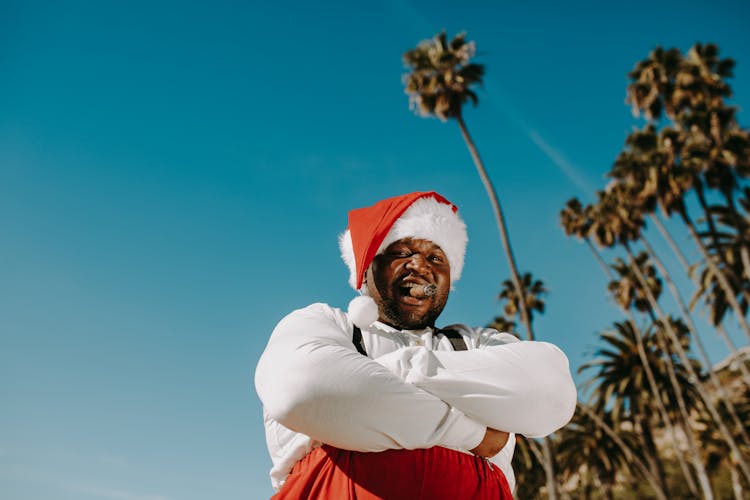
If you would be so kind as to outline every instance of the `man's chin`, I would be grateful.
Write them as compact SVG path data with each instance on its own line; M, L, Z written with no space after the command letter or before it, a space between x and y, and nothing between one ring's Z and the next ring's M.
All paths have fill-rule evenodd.
M433 326L436 318L428 314L415 315L405 314L397 314L393 319L393 324L399 328L410 330L416 330L428 327Z
M438 312L436 304L424 304L420 306L416 306L395 301L383 304L384 309L380 309L388 319L387 323L397 328L411 330L416 330L434 326L436 320L442 310L442 306Z

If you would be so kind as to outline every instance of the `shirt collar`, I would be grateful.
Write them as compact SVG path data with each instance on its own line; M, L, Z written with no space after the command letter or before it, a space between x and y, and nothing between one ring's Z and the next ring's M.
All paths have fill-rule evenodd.
M371 325L382 331L388 332L390 333L397 332L409 334L421 337L426 333L431 333L435 330L431 327L427 327L420 329L413 330L403 329L398 329L386 324L379 321L377 321Z

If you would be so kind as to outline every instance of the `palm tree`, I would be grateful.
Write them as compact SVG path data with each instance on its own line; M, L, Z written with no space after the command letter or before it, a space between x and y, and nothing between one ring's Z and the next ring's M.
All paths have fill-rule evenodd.
M612 279L607 287L623 310L633 308L642 313L648 313L651 309L647 294L632 270L630 264L618 257L611 266L616 273L619 279ZM644 252L640 252L634 259L635 265L641 268L646 278L647 285L653 295L657 298L661 293L662 288L661 280L658 276L655 268L649 261L649 256Z
M580 366L579 372L594 368L599 370L586 384L592 391L593 403L595 407L603 408L608 407L615 422L631 421L638 433L642 452L661 488L665 488L664 473L655 444L654 433L652 421L653 405L656 405L662 420L669 430L673 443L678 442L671 422L671 418L662 405L666 399L663 389L668 383L664 372L656 369L663 365L660 360L661 354L656 344L652 329L642 333L631 323L616 323L613 330L601 333L600 337L605 343L605 347L597 351L597 359ZM688 483L694 488L691 476L683 465L683 473ZM647 362L643 362L641 351L645 351ZM676 455L679 459L682 455L677 451ZM653 398L655 384L657 391Z
M518 335L514 333L516 325L515 321L512 320L503 315L499 316L496 316L493 320L487 327L492 328L500 332L504 332L511 333L517 336Z
M560 431L559 440L556 447L560 472L567 483L577 478L576 498L590 499L594 490L600 490L606 500L614 500L613 490L617 482L618 473L632 474L628 457L622 450L601 428L596 426L587 413L577 413L569 425ZM637 449L634 433L620 428L619 433L622 440L628 442L630 449ZM614 422L609 412L604 411L599 414L602 420L613 426Z
M642 131L634 132L628 139L628 144L633 150L621 153L612 170L611 176L627 184L631 189L631 203L643 208L674 252L686 272L692 276L693 272L685 257L653 209L657 199L665 212L685 210L683 199L684 194L692 182L690 174L684 171L678 172L673 168L665 168L663 163L654 160L654 154L644 152L659 145L662 149L671 142L669 129L664 129L657 138L653 125L649 125ZM723 290L716 280L714 273L707 268L701 278L701 285L695 295L693 302L700 296L705 296L706 302L710 309L712 323L718 327L729 305ZM682 311L683 316L688 322L693 336L706 364L710 364L688 310L668 272L656 253L651 249L647 239L641 234L641 241L656 264ZM750 227L745 218L735 218L723 212L717 216L717 221L728 226L739 225L737 232L746 232L747 238L736 239L732 246L735 254L738 247L743 263L747 261L746 270L750 268L750 257L745 241L750 241ZM732 353L737 351L731 340L722 329L717 329ZM741 205L750 213L750 189L745 188L746 197L740 200ZM747 310L748 293L744 291L740 304L743 314ZM740 260L734 257L725 259L728 262ZM745 281L741 286L747 286L750 282ZM734 289L740 286L732 283ZM671 159L666 165L673 164ZM750 375L745 376L750 381Z
M604 273L609 278L611 274L608 266L597 250L589 235L592 224L591 210L591 206L587 206L585 209L580 201L575 197L568 200L565 206L560 213L560 222L566 236L573 236L584 241L592 254L598 262Z
M728 430L715 405L709 395L681 345L679 338L672 325L667 321L663 321L664 329L671 341L679 358L687 369L691 383L695 385L709 413L713 417L745 477L750 481L750 468L742 457L736 441ZM649 288L645 277L635 262L631 253L631 266L649 300L651 306L660 318L667 318ZM706 484L707 478L702 463L699 459L694 459L694 464L699 473L704 495L710 495L710 484ZM681 413L687 422L687 407L680 395L681 390L679 385L675 380L674 375L670 373L672 384L677 394ZM690 447L695 455L695 442L691 443L692 439L692 433L686 433ZM667 367L672 365L668 362Z
M639 238L638 230L634 231L626 224L615 220L623 214L633 213L633 208L627 205L627 198L616 196L616 192L612 190L607 192L609 200L602 200L602 204L610 215L609 224L621 232L615 238L620 241L628 254L632 270L646 295L652 311L650 313L653 317L655 312L662 321L666 333L678 357L688 370L691 382L695 384L708 411L715 420L722 434L736 457L743 474L750 480L750 468L745 460L741 456L736 442L732 436L718 412L705 387L681 345L677 334L662 310L648 283L648 279L637 264L628 242ZM704 495L711 496L710 483L697 451L697 446L691 432L686 432L688 447L691 453L694 465L699 474L699 478ZM681 389L675 377L672 364L668 363L671 383L676 392L679 409L684 422L689 422L689 414L684 400L681 396ZM624 206L617 210L611 207L619 201L625 202ZM656 338L663 342L660 335ZM666 346L661 348L666 352Z
M677 337L663 313L658 307L653 291L654 285L660 283L654 279L655 271L646 270L650 276L646 277L630 247L632 241L638 240L644 223L638 208L629 203L631 190L621 184L611 184L606 191L599 193L599 202L592 211L595 215L591 230L596 230L600 240L609 245L620 244L625 250L629 259L628 269L624 269L620 279L628 284L625 288L629 294L623 297L627 306L631 304L631 296L645 296L647 301L640 301L637 305L655 321L654 311L658 312L673 343L678 344ZM690 458L696 470L703 494L707 498L712 498L711 486L699 455L697 445L687 423L689 419L689 413L675 371L674 363L668 358L666 364L670 383L676 394L680 417L681 427L685 430ZM690 475L678 452L678 458L684 474L689 481ZM656 335L663 353L668 351L661 336ZM683 361L687 363L685 353L676 345ZM674 429L669 429L676 444ZM670 420L665 417L665 423ZM636 293L634 289L642 291Z
M750 251L748 243L750 239L750 219L747 218L750 211L750 188L744 187L741 191L743 195L738 201L744 213L740 213L736 207L720 205L716 205L709 207L711 213L722 228L726 228L726 232L720 232L724 245L720 247L710 249L716 252L721 251L725 252L725 260L729 262L741 262L744 276L745 281L750 280Z
M680 309L685 323L678 324L675 328L676 332L685 331L693 339L706 366L711 366L711 362L701 340L696 327L693 321L689 311L683 300L679 291L669 275L664 264L650 245L643 234L640 241L646 249L647 253L659 269ZM714 390L726 407L729 415L742 436L741 440L750 446L750 440L729 396L713 371L714 370L708 370L709 379ZM743 362L740 364L742 372L745 377L746 383L750 386L747 370ZM688 346L684 346L686 350Z
M536 311L543 314L545 309L545 303L542 297L548 293L542 281L533 279L531 273L524 273L522 277L522 288L524 299L525 307L533 322L533 312ZM500 300L505 302L504 309L504 313L505 317L512 317L520 314L521 303L515 287L511 280L504 280L501 286L501 290L498 296Z
M631 265L639 282L636 287L641 288L646 296L646 304L641 301L640 308L648 308L653 320L653 312L657 311L661 317L665 317L657 302L657 294L653 293L653 270L649 269L645 272L641 272L642 265L630 250L629 241L639 239L649 246L641 237L639 224L616 221L625 214L637 213L639 207L633 205L633 199L638 200L638 196L630 196L634 193L640 194L641 207L648 207L648 203L643 203L644 198L653 197L660 193L658 182L651 182L662 177L652 167L645 170L653 173L643 178L644 169L633 168L634 161L623 161L628 155L622 154L613 171L615 177L623 177L623 172L629 172L624 178L628 185L616 184L610 185L599 203L609 216L604 218L604 228L614 228L608 238L608 242L619 241L629 254ZM675 346L678 356L688 367L691 377L695 381L712 416L717 419L721 418L711 400L710 401L703 385L688 362L685 352L676 341L676 333L669 323L665 322L665 332ZM633 134L629 140L629 144L633 150L650 151L648 163L652 165L660 165L661 159L654 159L653 149L658 143L652 127L647 127L644 132ZM693 442L692 433L686 430L686 435L692 452L694 465L699 472L704 493L710 489L705 469L699 459L696 446ZM679 394L680 390L674 375L671 375L672 385L678 393L677 399L684 422L688 421L687 407ZM663 206L669 209L675 208L685 214L683 202L676 196L672 195L668 198L662 194L662 199L669 199ZM734 453L738 453L736 446L732 441L732 437L722 422L717 422L720 430L728 441ZM729 412L744 437L747 436L730 403L728 403ZM748 470L747 464L738 457L743 473L747 474ZM711 272L707 276L721 280L725 275ZM675 294L675 298L681 303L680 294ZM717 233L714 233L714 241L718 241ZM617 210L617 203L624 205ZM722 297L715 293L711 297ZM630 284L633 280L628 280L625 284ZM744 323L744 315L739 319ZM642 175L638 179L635 174ZM671 187L677 185L672 182ZM716 383L712 376L712 383ZM686 317L690 320L689 313Z
M592 243L593 238L599 247L613 247L624 232L622 220L627 216L627 212L621 217L613 217L622 207L610 202L605 191L599 191L598 198L605 201L595 205L584 206L575 198L568 201L565 208L561 212L561 222L566 233L584 239L599 262L603 271L612 284L614 279L609 266L605 263ZM635 350L648 383L648 387L659 414L675 444L678 440L671 418L663 402L660 392L660 387L655 378L643 339L630 306L631 302L622 299L631 297L629 293L622 295L620 300L615 299L628 317L628 328L635 340ZM658 489L664 491L664 476L658 460L653 458L649 460L652 474L659 478ZM676 455L688 485L695 491L689 471L678 449ZM627 233L636 233L643 222L637 219L626 224ZM619 287L610 287L610 291ZM647 444L643 448L649 448Z
M656 120L660 117L664 107L668 107L667 113L674 114L674 108L671 100L663 98L667 95L672 95L674 87L673 76L682 59L682 53L677 49L673 48L665 51L662 47L657 47L650 53L648 58L637 63L634 69L628 76L634 81L628 86L626 102L632 105L633 114L637 116L642 111L649 120Z
M655 214L658 205L666 215L678 213L703 257L703 291L715 309L717 330L721 328L721 318L727 309L733 310L742 328L750 339L750 330L745 315L750 296L750 237L746 230L750 220L741 216L736 205L739 179L750 176L750 134L737 125L734 109L723 102L732 94L726 82L734 63L728 59L720 60L716 46L697 44L684 57L679 50L658 48L631 72L627 98L635 114L643 113L651 123L629 136L609 175L614 181L599 193L597 204L584 207L576 200L570 200L560 216L566 233L582 237L591 247L590 238L606 249L620 244L628 255L627 262L618 258L621 280L610 280L610 288L621 305L626 305L633 329L637 332L629 307L634 304L652 320L663 373L668 375L667 392L653 399L671 402L670 408L678 408L683 429L689 441L693 439L689 409L705 408L743 476L749 481L747 465L719 410L725 410L735 422L737 435L744 440L746 432L730 401L724 396L725 407L718 406L706 390L698 364L687 357L687 330L692 334L701 350L700 339L684 304L666 270L643 236L644 216L650 215L672 246L676 248ZM660 281L653 267L644 267L648 255L635 255L630 244L642 242L659 269L683 312L687 325L666 316L659 305ZM688 192L694 192L705 217L706 231L699 230L688 212L685 199ZM703 492L709 499L712 493L705 469L694 442L689 444L693 464L698 472ZM655 385L648 362L644 362L642 338L636 332L635 347L652 391ZM718 192L726 202L723 207L709 206L707 200L709 189ZM716 394L722 395L723 388L711 377ZM666 126L658 124L663 114L672 122ZM687 262L678 250L677 254L687 269ZM730 230L722 233L717 223ZM745 195L750 206L750 188Z
M484 72L483 65L470 62L475 53L475 42L466 42L466 33L460 33L449 41L444 30L431 39L420 42L417 47L406 52L403 56L404 65L410 70L405 76L405 91L410 97L412 107L422 116L435 116L444 121L455 119L469 150L492 205L516 293L520 297L524 296L522 284L512 249L503 211L496 191L488 175L463 118L463 105L470 100L476 105L479 99L471 87L481 85ZM553 500L557 498L550 440L544 439L543 444L545 459L544 463L548 482L549 498ZM519 301L519 314L529 339L535 339L530 316L523 301Z
M724 104L724 99L731 96L731 89L724 79L731 76L734 63L731 59L719 59L717 46L696 44L684 58L679 50L657 48L631 72L627 100L633 107L634 114L641 112L654 124L664 113L674 124L656 132L654 125L648 125L638 141L629 139L619 162L613 168L611 176L643 189L642 197L655 196L667 214L677 212L685 224L728 303L749 339L750 327L734 294L731 282L734 274L721 253L710 255L685 206L683 195L688 189L694 190L705 215L711 242L717 243L718 233L706 199L705 188L715 188L727 199L727 207L734 208L733 194L737 186L737 176L747 176L750 171L750 135L738 126L735 119L735 109ZM723 269L715 262L714 257L723 265Z
M628 460L643 476L652 488L658 500L666 500L667 497L662 486L651 473L648 468L638 456L633 451L632 445L628 445L598 414L587 405L578 403L577 406L577 411L584 414L616 444Z
M475 42L466 42L466 33L460 33L448 42L445 30L431 39L420 42L416 48L406 52L403 56L404 63L410 72L405 75L405 91L409 95L412 107L422 116L435 116L444 121L455 118L492 204L514 285L519 296L523 295L521 281L510 242L503 212L495 188L490 180L463 118L463 105L470 100L476 105L479 99L471 87L481 85L485 66L470 62L475 53ZM521 308L521 317L528 334L533 337L532 331L524 304L520 304Z

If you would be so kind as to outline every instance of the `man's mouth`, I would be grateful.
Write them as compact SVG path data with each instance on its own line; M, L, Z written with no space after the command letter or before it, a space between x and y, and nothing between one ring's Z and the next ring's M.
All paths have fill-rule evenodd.
M418 281L406 280L401 282L398 288L399 293L399 297L401 301L408 304L417 305L430 298L435 294L437 288L434 284Z

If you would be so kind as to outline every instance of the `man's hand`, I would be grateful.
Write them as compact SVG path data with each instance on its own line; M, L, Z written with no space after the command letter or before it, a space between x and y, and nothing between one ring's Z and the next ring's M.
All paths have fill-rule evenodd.
M476 447L470 451L477 456L485 458L490 458L498 454L508 441L510 433L490 428L488 427L481 443Z

